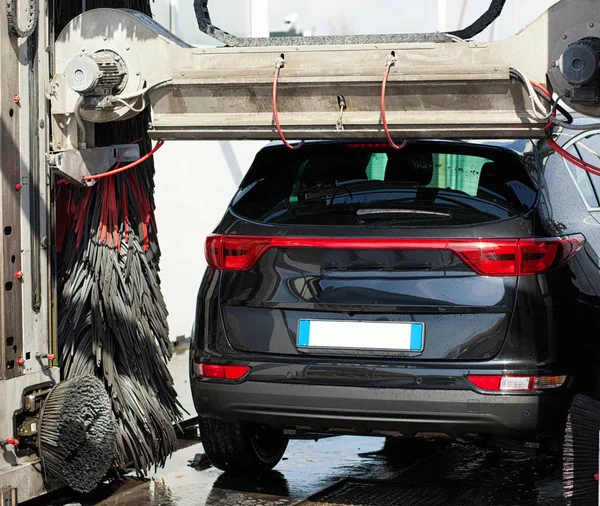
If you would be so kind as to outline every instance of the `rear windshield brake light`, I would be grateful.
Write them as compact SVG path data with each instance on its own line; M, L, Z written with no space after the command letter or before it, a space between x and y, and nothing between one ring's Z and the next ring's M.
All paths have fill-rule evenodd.
M480 240L464 239L392 239L286 237L213 235L208 237L206 243L206 257L209 265L217 270L248 271L253 267L266 251L272 248L297 248L363 250L448 250L454 252L476 273L486 276L526 276L548 272L567 262L575 256L586 242L582 234L571 236L541 239L484 239Z
M385 143L349 143L348 147L356 149L391 149L392 145Z

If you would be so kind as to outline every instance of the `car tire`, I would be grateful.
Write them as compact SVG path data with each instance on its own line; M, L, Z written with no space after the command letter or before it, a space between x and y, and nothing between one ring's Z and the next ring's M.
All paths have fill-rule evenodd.
M244 423L229 423L213 419L200 419L200 437L206 454L215 468L228 472L238 472L248 474L263 474L273 469L280 461L287 447L289 440L281 430L263 426Z

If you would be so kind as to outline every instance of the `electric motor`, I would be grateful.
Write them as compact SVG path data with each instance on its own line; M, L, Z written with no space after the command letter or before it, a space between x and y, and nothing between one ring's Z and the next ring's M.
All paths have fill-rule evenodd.
M569 83L575 87L572 91L571 98L572 102L585 103L596 103L600 102L600 39L596 38L590 37L578 41L568 46L559 60L558 65L563 76Z
M86 96L105 96L119 93L125 87L127 79L127 69L122 59L116 52L105 50L90 55L85 53L80 54L69 62L65 70L65 76L68 86L75 91Z

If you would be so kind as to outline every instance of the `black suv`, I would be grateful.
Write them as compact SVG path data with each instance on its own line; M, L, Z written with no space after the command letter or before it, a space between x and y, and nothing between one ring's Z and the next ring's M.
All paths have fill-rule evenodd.
M561 432L567 404L575 391L596 392L600 314L598 255L600 236L599 180L545 152L529 141L485 143L414 141L401 151L381 143L357 142L311 142L294 151L275 144L260 151L215 233L207 239L206 254L209 266L200 289L191 354L192 391L201 422L202 443L213 464L220 469L259 472L273 468L283 455L289 437L303 435L359 434L409 438L464 437L495 437L528 441ZM583 137L569 140L569 151L597 162L598 142Z

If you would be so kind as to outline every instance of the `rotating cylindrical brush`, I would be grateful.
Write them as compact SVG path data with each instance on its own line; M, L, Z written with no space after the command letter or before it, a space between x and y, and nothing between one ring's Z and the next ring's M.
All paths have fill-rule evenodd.
M114 465L116 450L116 427L109 396L101 380L92 376L83 376L67 380L57 385L50 393L43 406L40 418L39 447L44 471L77 492L88 493L95 489Z

